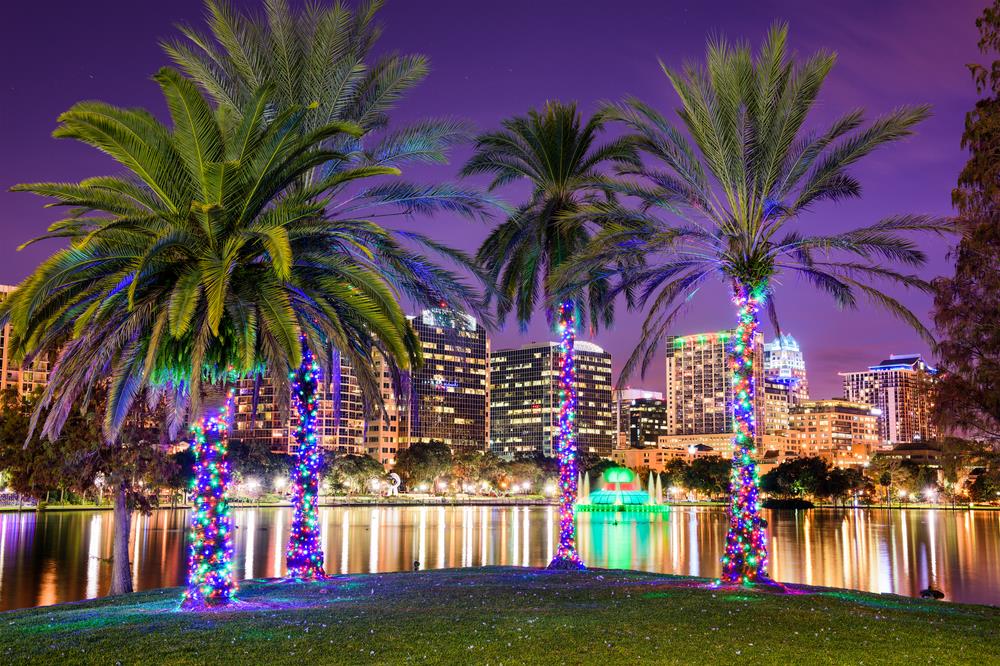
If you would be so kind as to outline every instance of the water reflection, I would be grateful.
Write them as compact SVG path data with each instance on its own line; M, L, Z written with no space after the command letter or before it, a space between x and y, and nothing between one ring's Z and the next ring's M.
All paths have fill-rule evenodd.
M949 600L1000 604L1000 512L896 511L856 510L769 513L771 570L776 580L913 595L930 585L944 590ZM558 526L555 507L466 507L377 507L325 508L320 511L321 537L327 556L327 571L341 573L410 570L416 561L423 568L494 565L545 566L554 554ZM0 514L0 608L10 609L106 595L111 576L112 514L105 512L53 512L40 514ZM584 560L592 567L623 568L712 577L719 575L718 556L724 545L726 521L722 510L681 507L668 514L624 518L606 514L580 514L579 546ZM186 510L165 510L133 520L130 549L136 590L183 584L186 561ZM242 509L234 512L237 578L283 576L284 550L291 515L288 509Z

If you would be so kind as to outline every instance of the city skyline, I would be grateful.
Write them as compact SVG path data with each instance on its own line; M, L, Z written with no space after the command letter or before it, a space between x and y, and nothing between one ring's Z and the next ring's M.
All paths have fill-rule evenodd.
M379 16L386 27L383 47L428 54L432 64L431 76L398 108L398 123L426 116L457 115L487 129L505 116L551 99L578 100L585 113L595 110L598 101L635 93L667 111L677 106L655 59L674 64L702 56L704 34L725 33L730 37L757 40L776 17L789 21L791 44L802 54L821 46L841 53L822 99L838 100L836 107L865 106L870 117L904 103L931 102L935 116L919 128L917 136L892 151L877 153L857 171L867 186L862 201L826 207L802 221L811 228L841 229L870 222L882 215L909 212L950 215L950 190L965 156L958 143L964 114L976 98L963 65L976 60L974 18L981 8L976 2L883 4L843 3L837 8L725 3L725 10L635 2L628 15L619 17L630 36L628 46L574 39L575 32L600 23L600 8L581 6L569 16L560 7L514 2L499 8L471 7L441 0L432 4L461 23L476 13L476 41L488 40L511 28L511 17L531 11L537 19L519 26L532 48L505 55L473 48L471 35L452 33L406 3L388 3ZM186 0L148 7L126 29L114 22L122 1L105 0L52 14L41 5L16 5L8 25L20 28L2 41L5 81L0 114L8 157L0 167L0 222L11 242L1 249L0 282L19 282L53 244L15 254L13 246L37 234L56 217L35 197L5 191L17 182L51 178L69 180L107 171L108 161L77 146L49 138L58 114L80 99L100 99L128 106L147 106L162 115L162 102L150 75L167 62L156 42L175 33L169 25L201 22L202 0ZM867 306L846 314L789 281L776 294L782 325L802 342L814 397L837 397L840 383L836 373L857 360L874 362L887 351L928 354L927 347L906 326ZM709 285L719 293L704 299L677 323L675 334L730 328L734 324L719 286ZM615 377L631 349L641 316L622 309L613 329L581 333L613 354ZM443 215L414 222L425 232L469 250L484 238L484 227ZM496 347L512 347L552 337L541 313L523 334L513 322L492 334ZM453 177L469 149L457 149L450 165L414 168L413 178ZM925 276L947 273L947 241L923 244L932 259ZM659 371L629 380L629 386L663 390ZM928 297L902 293L902 300L924 316L930 307ZM111 18L79 30L85 12L97 12ZM894 35L875 40L875 26L890 22L898 27ZM556 30L553 40L530 39L536 31ZM826 112L821 105L816 121L827 121ZM504 197L512 201L520 194L513 188ZM17 65L26 60L36 64L28 70ZM588 66L571 70L570 62L583 62Z

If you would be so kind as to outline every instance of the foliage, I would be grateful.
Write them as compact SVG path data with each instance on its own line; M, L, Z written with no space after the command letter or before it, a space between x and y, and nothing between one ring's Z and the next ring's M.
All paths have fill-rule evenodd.
M995 469L979 474L969 489L969 493L972 500L979 502L995 502L1000 501L1000 470Z
M338 456L329 462L325 476L329 482L331 492L349 494L371 494L371 481L385 477L385 471L382 465L371 456L347 454Z
M461 486L468 484L473 485L479 482L486 482L495 486L507 470L516 475L496 454L490 451L481 451L466 449L453 454L450 477Z
M84 411L73 410L59 438L53 440L29 435L31 416L39 399L37 395L21 398L15 389L5 389L0 396L0 469L6 470L8 484L17 492L38 498L53 490L69 490L82 495L98 495L98 483L113 488L124 482L129 503L133 508L148 511L154 502L157 491L177 472L175 466L159 447L159 430L150 424L155 422L146 410L140 410L127 421L118 442L113 445L105 444L101 436L100 400L92 401Z
M247 441L230 439L227 455L231 463L234 480L238 482L252 478L256 478L265 486L269 486L276 477L283 477L287 475L289 456L285 454L272 452L266 442L255 440Z
M665 488L675 487L683 487L685 481L684 474L688 466L687 462L681 458L674 458L667 462L662 473L662 482Z
M87 396L96 382L111 376L104 428L112 440L145 385L161 390L171 402L174 428L186 414L200 414L201 385L257 373L265 365L283 370L300 364L302 335L316 349L328 340L349 358L367 395L379 393L370 358L373 345L404 366L420 361L419 346L390 285L376 263L396 244L379 226L363 220L332 218L325 212L330 188L381 173L396 173L391 167L356 167L302 185L300 179L318 166L345 156L327 145L332 139L363 135L358 125L338 121L321 123L313 132L301 131L310 109L274 109L268 89L260 90L241 118L210 105L191 82L172 69L162 69L156 76L173 120L169 128L142 109L121 109L98 102L81 102L62 115L55 137L73 138L109 154L127 172L124 176L91 178L78 183L38 183L16 186L72 208L69 217L54 224L43 238L68 238L73 244L48 258L0 307L0 321L12 323L11 351L20 359L62 348L40 407L50 408L42 434L55 437L75 401ZM278 396L286 394L287 377L281 371L273 375Z
M822 497L824 484L832 469L830 464L822 458L814 457L804 457L784 461L761 478L761 489L765 492L783 497Z
M858 469L833 467L827 460L817 457L807 457L786 460L761 478L761 489L771 495L783 498L809 498L839 500L870 489L874 487L870 480Z
M839 307L855 308L861 296L903 319L929 340L930 334L917 317L876 285L887 282L926 291L931 287L919 277L891 267L914 268L925 263L925 256L907 235L915 231L941 232L948 225L925 215L896 215L851 231L807 236L793 226L819 203L859 198L862 187L849 170L878 148L912 135L914 126L930 114L926 106L902 107L867 124L861 109L840 116L827 130L815 134L805 124L836 56L822 51L800 62L788 58L786 26L775 26L755 55L748 46L715 39L709 42L705 67L687 64L682 71L663 68L681 102L679 128L653 107L635 98L607 105L603 115L625 127L631 142L649 158L641 166L622 168L619 173L639 179L608 184L617 194L639 203L632 207L615 198L581 207L576 216L597 223L602 229L588 249L556 276L557 285L586 283L592 275L617 271L619 282L606 296L626 295L632 305L648 309L637 347L624 366L620 384L638 367L645 371L679 314L707 280L718 277L726 286L741 285L752 292L766 291L769 315L779 330L772 292L778 276L797 277L830 294ZM641 270L627 262L646 259Z
M717 456L698 457L691 461L683 473L683 486L689 490L701 493L709 497L714 497L722 495L729 489L731 465L729 461Z
M441 442L421 442L412 444L398 453L396 464L393 469L402 479L407 490L413 491L422 484L428 484L432 491L436 491L437 483L439 479L447 475L452 470L453 457L451 449L445 444Z
M607 178L601 169L614 164L638 166L635 151L625 142L616 140L603 144L595 143L605 123L600 115L593 116L584 123L575 105L549 102L540 110L503 121L501 130L480 135L476 141L475 153L461 170L464 176L484 174L492 177L489 187L491 191L513 182L526 181L531 185L530 197L492 231L479 249L476 257L496 285L497 311L501 321L513 310L521 327L526 327L536 308L541 305L550 316L556 304L549 287L549 275L588 246L594 227L584 218L564 219L586 204L602 198ZM598 275L580 288L559 295L562 300L570 299L581 306L581 314L589 313L593 325L610 324L613 311L612 304L604 297L609 287L608 281Z
M1000 441L1000 328L997 324L997 314L1000 310L1000 191L1000 60L994 60L989 67L975 64L969 66L979 93L986 94L966 116L962 145L970 154L952 197L958 212L958 225L962 235L953 255L955 262L954 277L936 279L934 321L942 337L936 351L943 372L938 386L935 405L938 421L944 427ZM994 55L1000 50L1000 2L995 1L976 22L980 32L979 48L982 53Z
M450 149L471 139L468 125L452 119L422 119L402 127L390 127L390 112L428 74L427 58L418 54L376 53L381 28L375 19L382 3L377 0L354 9L339 3L328 6L313 4L295 11L283 0L269 0L264 12L242 11L217 0L206 0L207 32L180 25L184 39L169 40L163 46L170 58L221 107L238 118L245 118L263 91L267 91L271 109L309 109L296 131L310 137L327 124L347 124L361 129L359 133L324 136L320 143L332 154L300 177L305 184L327 183L328 214L339 219L364 219L373 226L375 218L442 211L470 218L484 217L495 203L478 191L444 183L420 184L398 180L399 168L414 164L446 164ZM472 261L463 253L415 232L379 226L379 243L361 243L381 277L420 307L449 307L472 313L488 324L492 320L482 308L481 296L459 277L413 247L476 271ZM378 179L352 182L353 172L374 176L394 174L392 182ZM405 360L389 356L389 363L406 370ZM373 394L368 398L380 405L380 395ZM342 340L331 340L337 349Z

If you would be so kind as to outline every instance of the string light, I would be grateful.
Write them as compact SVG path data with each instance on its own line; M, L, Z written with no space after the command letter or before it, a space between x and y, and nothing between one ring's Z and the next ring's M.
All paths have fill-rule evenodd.
M729 361L732 374L733 396L733 454L730 487L729 525L725 553L722 559L723 568L722 581L733 584L746 584L767 579L767 553L765 524L760 515L759 490L759 476L754 457L756 453L755 388L753 360L754 356L754 343L759 327L759 310L766 297L764 286L751 289L744 285L736 284L733 299L739 310L739 322L729 350Z
M204 417L200 423L193 426L191 446L195 461L191 491L195 502L191 520L187 588L184 601L185 609L224 604L232 598L237 588L232 571L234 550L232 536L233 526L227 494L231 478L230 464L226 458L228 446L227 436L233 396L231 391L216 417Z
M318 500L319 480L322 464L322 452L316 433L318 413L318 399L319 369L308 346L304 345L301 366L290 374L293 405L300 420L294 432L297 449L291 475L293 486L292 500L293 508L293 517L286 554L288 576L300 580L316 579L325 577L324 556L321 545L318 511Z
M560 404L559 429L556 438L556 446L560 472L560 536L558 548L548 568L565 569L585 569L576 549L575 538L575 504L577 497L577 478L578 471L576 429L576 417L577 399L575 387L574 349L576 321L574 302L566 301L561 304L559 321L561 366L560 375Z

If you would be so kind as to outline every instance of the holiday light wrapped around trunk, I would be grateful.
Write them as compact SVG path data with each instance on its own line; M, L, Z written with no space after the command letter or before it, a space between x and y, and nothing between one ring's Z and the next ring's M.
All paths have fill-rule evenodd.
M303 345L302 363L298 369L290 374L293 406L298 416L299 421L293 433L297 447L291 477L293 485L293 517L286 554L288 577L304 580L321 578L325 576L318 511L318 493L322 462L322 452L317 434L319 369L308 346Z
M577 400L575 386L574 348L575 342L575 305L571 300L561 303L559 315L560 349L561 366L560 371L560 403L559 430L556 437L556 445L560 474L560 538L557 550L549 568L560 569L585 569L576 549L575 506L577 495L578 463L577 457L576 418Z
M759 310L766 296L766 289L763 285L752 288L742 284L735 284L733 300L739 309L739 323L728 351L733 385L733 453L730 487L729 525L723 564L722 581L729 583L748 583L767 579L767 550L765 525L760 515L758 470L755 462L756 444L754 361L754 341L759 328Z
M191 446L195 461L191 490L194 504L191 521L187 587L183 607L192 608L224 604L232 598L237 588L232 569L234 548L232 536L233 526L227 493L231 478L230 466L226 457L228 448L227 435L232 404L231 393L216 416L206 417L198 424L192 427L193 436Z

